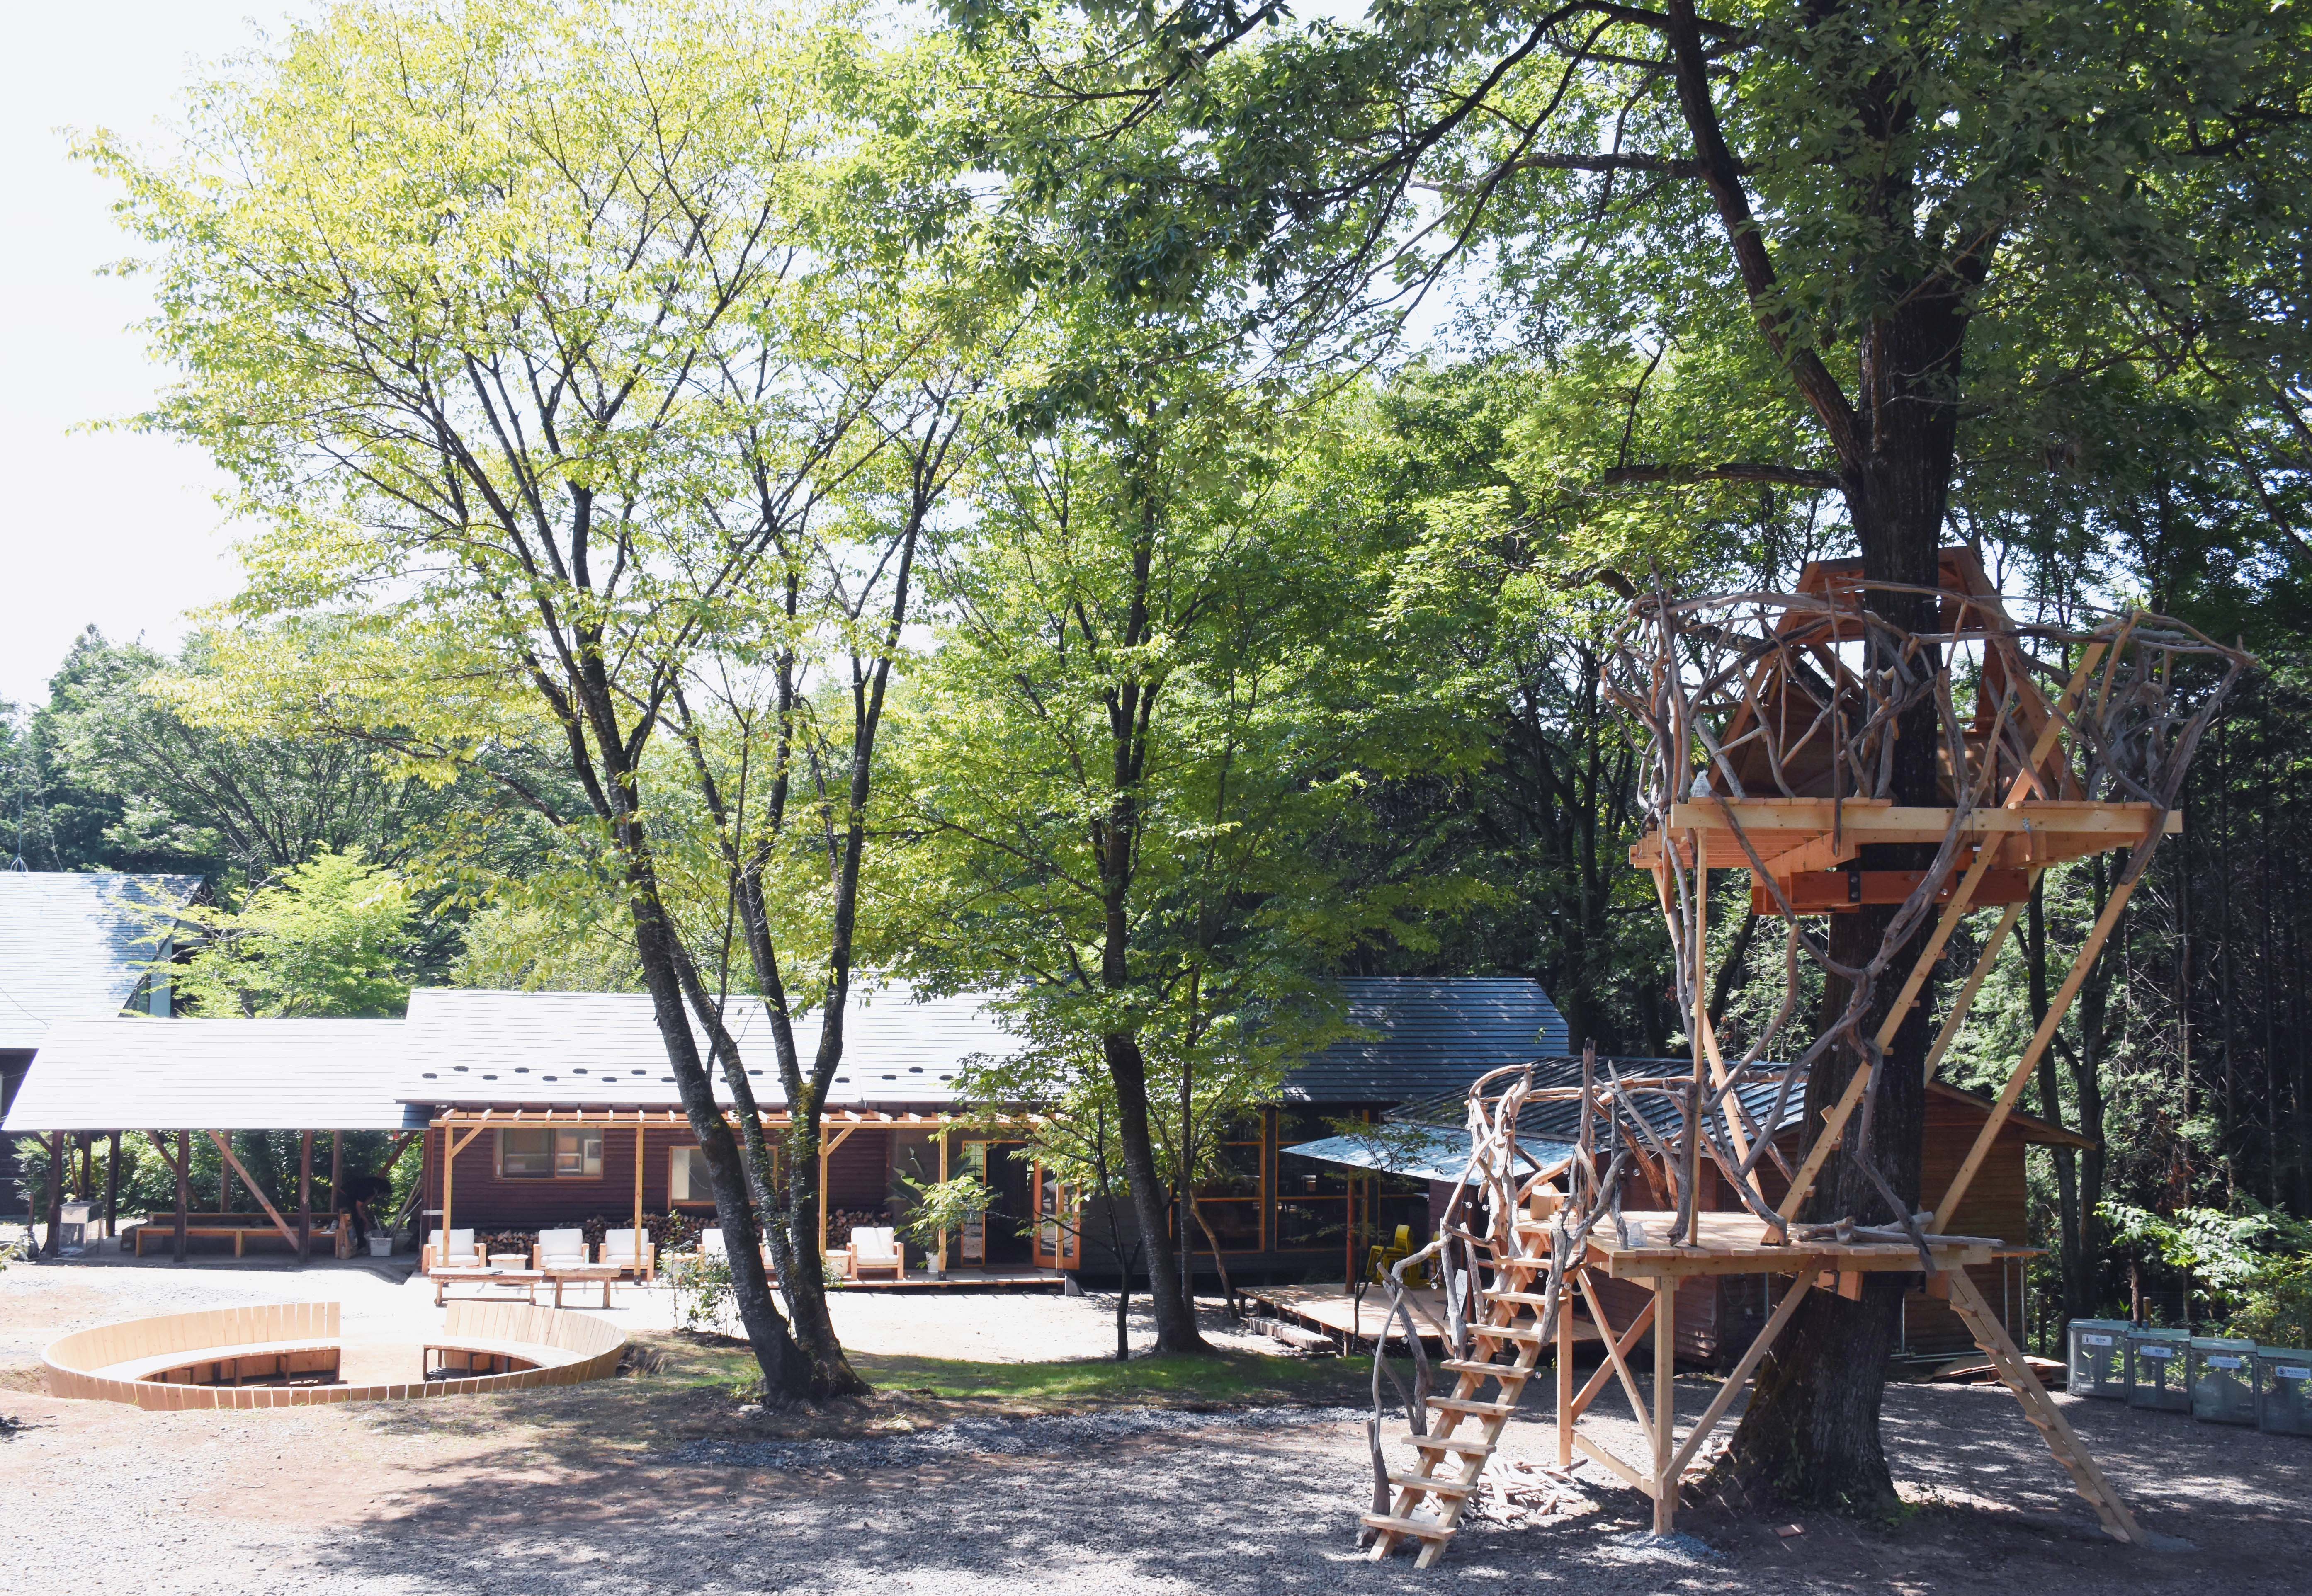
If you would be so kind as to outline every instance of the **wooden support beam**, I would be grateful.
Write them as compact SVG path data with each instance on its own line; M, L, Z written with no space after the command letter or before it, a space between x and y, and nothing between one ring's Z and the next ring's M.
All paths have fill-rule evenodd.
M2017 1103L2023 1088L2054 1035L2131 896L2143 860L2141 855L2131 862L2130 875L2112 889L2104 909L2010 1076L1999 1098L1926 1228L1932 1233L1945 1230Z
M443 1153L442 1165L443 1203L440 1225L441 1243L445 1249L448 1244L448 1234L452 1224L454 1160L486 1127L477 1126L460 1137L453 1126L443 1124Z
M1669 1470L1673 1480L1682 1476L1695 1452L1712 1432L1793 1316L1797 1307L1810 1289L1810 1282L1802 1275L1792 1282L1783 1299L1733 1370L1726 1376L1716 1397L1678 1449Z
M1652 1423L1647 1407L1624 1355L1623 1349L1613 1339L1603 1341L1612 1368L1619 1377L1650 1452L1656 1449ZM1580 1286L1594 1322L1603 1327L1609 1325L1584 1268L1580 1274ZM1653 1321L1658 1343L1660 1339L1660 1296L1658 1291L1646 1316Z
M1707 1011L1709 976L1707 938L1709 903L1709 864L1707 839L1698 831L1692 837L1695 856L1691 1038L1692 1076L1686 1112L1686 1144L1682 1157L1682 1205L1687 1209L1684 1244L1697 1245L1700 1208L1701 1108L1708 1079L1708 1059L1704 1038L1710 1028Z
M1626 1484L1650 1496L1657 1495L1655 1487L1650 1479L1621 1460L1577 1432L1573 1437L1573 1445L1584 1454L1620 1478Z
M1572 1363L1573 1343L1572 1304L1560 1289L1554 1355L1556 1394L1556 1431L1559 1469L1570 1469L1573 1461L1572 1443L1575 1416L1573 1409L1574 1390Z
M1656 1535L1672 1533L1678 1496L1677 1475L1672 1466L1672 1441L1676 1421L1675 1357L1675 1301L1678 1280L1673 1276L1658 1279L1655 1291L1656 1309L1653 1334L1654 1364L1653 1379L1654 1414L1651 1426L1652 1475L1655 1481L1653 1526Z
M309 1261L312 1226L311 1200L313 1133L309 1129L301 1132L299 1192L298 1255L301 1262Z
M334 1216L335 1255L341 1259L352 1256L349 1250L351 1227L346 1221L346 1207L342 1198L343 1131L331 1132L331 1154L329 1177L330 1200Z
M187 1261L188 1196L191 1150L189 1131L180 1129L177 1134L177 1156L174 1161L176 1173L173 1257L176 1262L181 1264Z
M821 1258L828 1252L828 1230L829 1217L828 1197L828 1166L832 1153L839 1148L856 1127L847 1124L839 1128L830 1140L822 1136L818 1162L818 1183L816 1198L818 1208Z
M122 1143L122 1133L116 1129L109 1133L108 1156L104 1233L107 1239L118 1239L118 1204Z
M2024 901L2010 904L1984 946L1926 1057L1923 1071L1925 1078L1931 1082L1942 1058L1962 1027L1976 995L2026 906Z
M1609 1323L1600 1323L1601 1339L1612 1338L1611 1344L1625 1359L1654 1319L1654 1303L1650 1294L1646 1303L1629 1326L1616 1337ZM1571 1407L1571 1417L1575 1420L1587 1411L1616 1371L1610 1358L1600 1364L1573 1399Z
M1881 1053L1891 1043L1957 926L1964 920L1975 889L1987 872L1995 851L1988 847L1980 850L1939 918L1935 929L1915 961L1895 1002L1889 1007L1874 1040ZM1847 1123L1875 1079L1874 1068L1857 1068L1819 1131L1777 1212L1786 1221L1795 1219L1830 1156L1839 1144Z
M1964 1270L1949 1271L1950 1303L2024 1408L2028 1421L2041 1431L2057 1461L2070 1473L2079 1492L2095 1510L2106 1533L2124 1542L2143 1548L2150 1543L2118 1492L2113 1487L2008 1335L1998 1316Z
M206 1132L218 1147L224 1161L241 1178L283 1237L293 1250L299 1246L299 1236L247 1171L232 1149L225 1135L215 1130Z
M635 1233L637 1260L643 1256L642 1239L644 1190L644 1127L639 1121L635 1127L634 1147L635 1168L633 1195L633 1228Z
M44 1256L55 1257L58 1252L61 1220L63 1166L66 1156L66 1133L58 1129L48 1136L47 1191L45 1204L47 1233L39 1252Z

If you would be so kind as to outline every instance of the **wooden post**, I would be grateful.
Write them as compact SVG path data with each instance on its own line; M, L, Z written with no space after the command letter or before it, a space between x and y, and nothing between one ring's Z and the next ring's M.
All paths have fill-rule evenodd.
M92 1156L93 1135L88 1131L79 1134L81 1165L77 1193L82 1201L92 1201L94 1196Z
M293 1250L297 1244L298 1236L277 1208L232 1150L227 1134L212 1130L207 1133L219 1148L222 1157L232 1169L238 1173L264 1212Z
M175 1224L173 1243L173 1260L180 1264L187 1260L188 1239L187 1235L189 1183L190 1136L188 1131L180 1129L177 1135Z
M1555 1352L1556 1399L1556 1424L1559 1468L1570 1469L1573 1462L1574 1393L1572 1358L1574 1341L1572 1327L1572 1308L1571 1294L1560 1289ZM1568 1270L1581 1267L1577 1261L1568 1261Z
M818 1206L820 1253L823 1258L828 1251L829 1208L828 1199L828 1167L832 1153L839 1148L856 1127L845 1124L830 1140L825 1137L823 1126L819 1160L819 1179L816 1198Z
M117 1217L122 1136L119 1130L109 1132L104 1230L107 1239L118 1239Z
M66 1133L60 1130L49 1134L46 1212L47 1234L39 1252L44 1256L55 1256L58 1251L62 1199L62 1166L66 1153Z
M442 1206L441 1217L436 1234L439 1249L447 1249L452 1218L455 1145L453 1128L446 1122L442 1125ZM437 1263L441 1255L437 1252Z
M642 1256L642 1239L644 1186L644 1129L640 1110L638 1115L635 1133L634 1224L637 1260ZM638 1280L641 1272L638 1267L637 1273Z
M299 1197L298 1255L301 1263L309 1261L311 1235L311 1191L313 1133L309 1129L301 1132L301 1152Z
M329 1190L333 1216L334 1255L339 1258L349 1258L348 1241L350 1228L346 1222L342 1194L343 1131L332 1131Z
M2026 901L2020 900L2008 906L2001 920L1985 943L1976 963L1956 998L1951 1009L1929 1051L1923 1071L1926 1079L1931 1081L1942 1058L1962 1027L1979 990L2026 906ZM2036 883L2038 873L2035 869L2027 880Z
M1695 859L1695 906L1693 938L1693 999L1691 1023L1692 1079L1687 1106L1686 1145L1683 1150L1682 1199L1688 1212L1683 1243L1697 1245L1700 1207L1700 1147L1702 1134L1702 1105L1707 1080L1707 1055L1704 1037L1708 1028L1708 955L1707 943L1709 870L1704 833L1698 829L1691 832Z
M1677 1502L1677 1484L1672 1458L1675 1424L1675 1299L1678 1277L1663 1275L1656 1279L1656 1310L1652 1332L1654 1346L1653 1403L1655 1411L1652 1427L1654 1495L1653 1530L1658 1535L1672 1532Z
M939 1180L943 1185L949 1177L949 1141L950 1123L943 1116L938 1125L938 1162ZM949 1242L948 1234L942 1226L938 1234L941 1270L944 1272Z

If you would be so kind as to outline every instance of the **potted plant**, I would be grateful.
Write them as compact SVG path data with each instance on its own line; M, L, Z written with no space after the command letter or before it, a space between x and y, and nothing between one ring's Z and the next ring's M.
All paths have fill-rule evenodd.
M917 1244L925 1253L927 1273L937 1277L944 1271L942 1240L946 1234L960 1233L968 1220L985 1214L994 1204L994 1191L973 1173L966 1173L943 1182L922 1183L906 1177L901 1177L915 1203L897 1229L899 1239Z

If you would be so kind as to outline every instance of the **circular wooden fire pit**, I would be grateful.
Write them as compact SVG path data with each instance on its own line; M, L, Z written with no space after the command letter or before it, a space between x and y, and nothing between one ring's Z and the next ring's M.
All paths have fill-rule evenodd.
M248 1408L476 1394L591 1381L614 1373L626 1344L619 1327L590 1315L516 1303L452 1303L442 1331L423 1340L424 1362L444 1369L446 1377L386 1384L349 1385L339 1382L339 1304L309 1303L184 1313L124 1321L69 1334L50 1344L43 1355L49 1391L56 1396L122 1402L150 1409Z

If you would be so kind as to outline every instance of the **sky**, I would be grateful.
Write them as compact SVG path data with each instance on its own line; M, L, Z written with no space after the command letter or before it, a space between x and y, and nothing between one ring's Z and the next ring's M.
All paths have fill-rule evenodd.
M238 586L225 515L215 500L223 481L200 451L162 439L88 427L147 406L169 374L151 362L136 324L149 313L150 300L138 282L97 275L131 248L109 213L115 192L69 153L70 129L109 128L151 148L199 65L257 43L260 25L277 25L291 8L267 0L106 0L72 6L7 0L0 7L10 45L0 65L0 163L10 175L11 235L0 255L0 699L31 706L46 700L46 682L77 632L92 623L110 637L171 646L182 638L186 610L229 597Z
M150 299L139 279L100 275L136 247L110 214L116 191L69 153L74 134L106 127L145 149L164 149L181 92L207 64L260 42L261 31L313 8L280 0L103 0L72 6L0 0L0 19L11 45L0 65L0 168L11 175L11 214L19 221L0 252L0 700L30 708L46 701L48 680L78 633L92 624L109 638L173 649L187 631L186 613L231 597L239 585L230 521L216 499L225 482L200 450L162 438L102 426L147 407L171 375L150 359L138 323L150 313ZM1317 0L1295 7L1300 16L1355 17L1362 0Z

